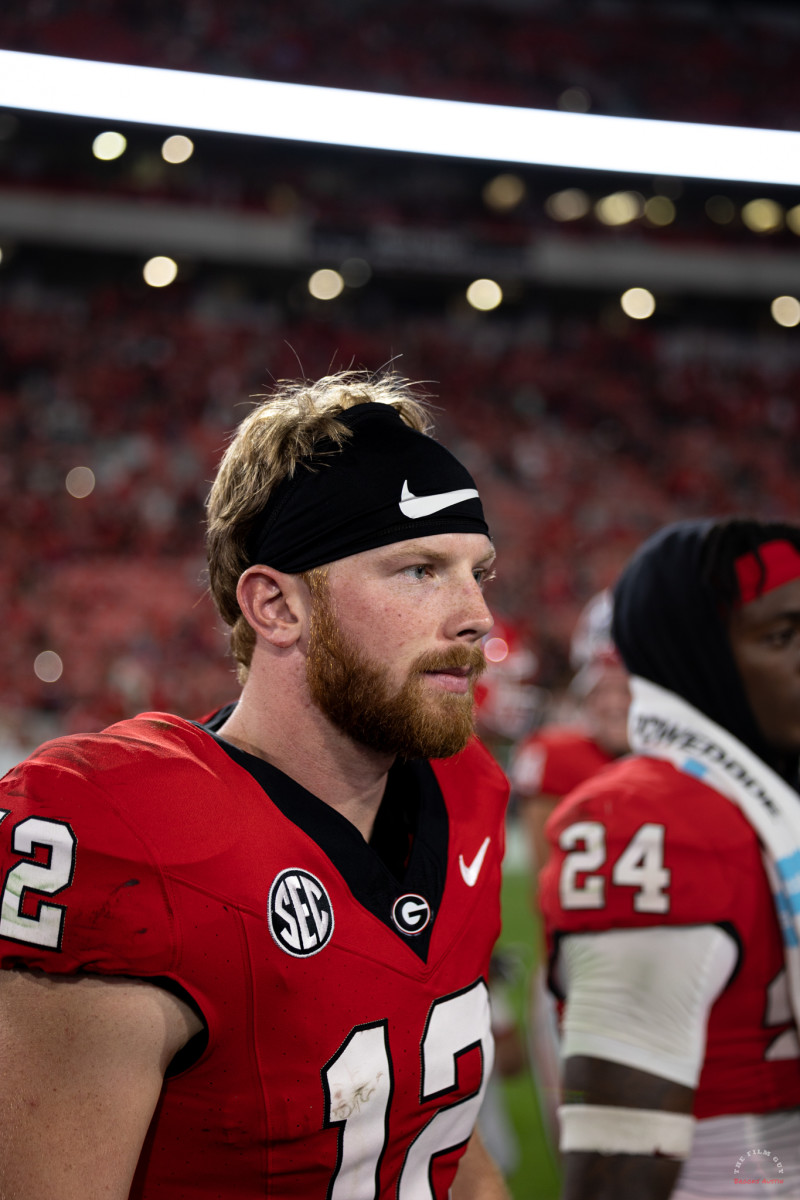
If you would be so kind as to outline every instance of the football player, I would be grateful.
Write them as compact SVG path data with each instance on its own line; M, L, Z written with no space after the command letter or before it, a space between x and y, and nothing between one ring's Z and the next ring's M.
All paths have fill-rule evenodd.
M735 519L679 522L651 538L631 560L614 591L614 637L633 681L629 733L634 754L598 774L567 797L547 823L553 854L540 879L554 990L564 1001L562 1028L563 1093L560 1114L564 1200L692 1200L701 1196L728 1200L746 1183L748 1196L800 1195L800 949L800 799L797 794L800 745L800 527Z
M536 880L546 860L548 849L543 827L558 801L580 783L628 751L627 718L630 696L627 674L611 640L612 602L607 589L592 598L582 611L573 634L570 656L575 673L569 687L569 698L575 709L574 717L547 723L521 740L515 751L509 767L509 777L527 836L531 864L534 901L536 896Z
M67 737L46 745L6 777L0 790L0 955L0 1192L5 1200L42 1195L67 1200L262 1198L277 1200L503 1200L508 1192L472 1131L493 1061L487 968L499 927L499 891L506 787L501 771L472 735L473 688L483 664L480 642L492 624L483 593L495 557L477 490L465 467L429 435L426 410L403 379L356 372L280 387L243 421L225 454L207 504L210 590L228 626L242 690L238 701L202 724L158 712L122 722L97 735Z
M607 588L586 603L575 626L570 647L571 664L575 672L569 688L569 697L575 708L571 718L549 722L520 741L509 767L509 777L527 840L531 874L531 902L538 914L538 877L549 853L544 825L562 797L627 751L627 717L630 698L628 677L611 639L612 601ZM552 994L547 989L545 968L539 963L531 979L528 1023L532 1072L542 1118L551 1149L558 1148L557 1110L559 1094L559 1062L557 1021Z

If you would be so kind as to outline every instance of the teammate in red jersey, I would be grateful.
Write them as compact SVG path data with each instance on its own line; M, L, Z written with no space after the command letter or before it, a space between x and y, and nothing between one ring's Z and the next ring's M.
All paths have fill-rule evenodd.
M227 624L242 686L240 700L202 725L166 714L146 714L98 733L50 742L8 775L0 787L0 955L0 1190L5 1200L42 1195L68 1200L140 1198L318 1200L503 1200L508 1192L472 1131L493 1059L487 980L489 956L497 935L506 784L498 767L472 735L472 691L482 665L480 642L492 623L482 591L495 557L474 483L462 465L429 436L426 411L403 380L350 373L279 388L242 423L223 460L207 504L210 589Z
M576 713L573 719L547 723L520 741L509 766L509 776L528 839L535 895L537 875L546 861L547 849L544 826L558 801L594 773L628 751L627 715L630 698L627 674L611 641L611 594L606 590L597 594L584 608L573 634L570 657L575 674L569 689Z
M553 854L540 880L554 991L564 1000L562 1027L563 1099L560 1115L565 1200L695 1200L702 1197L800 1195L800 800L797 793L800 746L800 528L747 520L680 522L652 538L628 564L614 593L614 636L632 678L630 733L634 754L574 790L547 823Z
M581 612L571 638L570 661L575 672L568 694L575 711L570 719L549 722L520 741L509 767L509 777L527 841L531 875L531 900L534 911L538 913L538 877L549 855L544 825L561 798L628 750L627 717L630 698L628 677L611 640L612 601L608 589L593 597ZM554 1000L547 987L545 967L539 962L531 980L528 1022L532 1072L541 1114L551 1150L558 1146L557 1112L559 1092L559 1040Z

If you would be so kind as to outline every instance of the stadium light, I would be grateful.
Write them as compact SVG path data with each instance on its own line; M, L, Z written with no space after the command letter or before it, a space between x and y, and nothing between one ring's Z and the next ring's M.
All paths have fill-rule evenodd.
M59 57L0 50L0 107L206 131L509 163L556 166L617 172L791 185L800 185L800 136L799 132L637 119L440 100L301 85Z

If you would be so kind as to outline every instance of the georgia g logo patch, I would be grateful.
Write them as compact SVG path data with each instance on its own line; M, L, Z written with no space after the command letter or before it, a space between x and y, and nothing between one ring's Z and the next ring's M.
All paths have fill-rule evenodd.
M414 936L422 932L427 926L431 919L431 911L430 906L425 898L419 895L410 893L401 896L395 901L391 912L392 920L400 931L407 936Z
M331 901L322 883L312 874L301 868L283 870L272 882L268 900L268 918L270 931L275 942L286 953L295 957L308 957L321 951L330 939L334 928L334 915Z

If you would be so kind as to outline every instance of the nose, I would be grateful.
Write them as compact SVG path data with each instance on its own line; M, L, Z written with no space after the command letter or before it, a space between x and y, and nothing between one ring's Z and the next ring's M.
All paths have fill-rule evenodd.
M482 589L470 573L470 582L459 595L459 602L452 619L450 634L457 640L471 643L479 641L487 634L494 624L494 619L488 607Z

